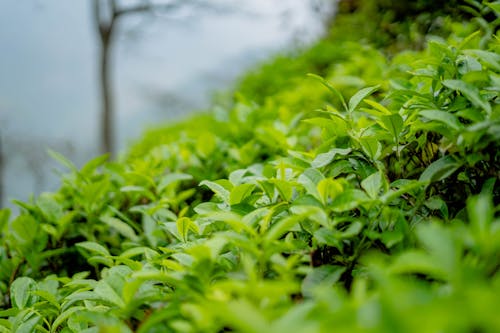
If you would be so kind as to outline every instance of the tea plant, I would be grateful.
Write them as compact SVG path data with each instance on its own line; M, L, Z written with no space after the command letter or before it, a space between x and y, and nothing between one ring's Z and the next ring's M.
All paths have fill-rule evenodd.
M67 169L58 192L42 194L28 202L16 202L21 208L20 216L12 217L7 209L0 210L0 332L472 332L500 332L500 319L497 314L500 296L500 192L497 184L500 174L500 119L499 94L500 60L497 30L500 13L497 2L482 4L470 2L478 17L467 24L446 19L448 37L430 37L424 49L387 55L373 46L342 39L333 46L326 39L296 59L292 67L277 59L279 79L268 65L241 82L241 94L225 105L172 127L149 131L121 162L107 162L107 156L98 157L79 169L55 151L50 154Z

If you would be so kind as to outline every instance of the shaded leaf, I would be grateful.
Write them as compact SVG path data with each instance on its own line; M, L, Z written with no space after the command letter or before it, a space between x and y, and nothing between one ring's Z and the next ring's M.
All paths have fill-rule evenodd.
M460 91L473 105L482 109L488 113L486 114L491 114L492 110L490 104L481 97L479 90L476 86L473 85L460 80L445 80L441 82L445 86L451 89Z
M420 114L421 115L428 119L438 121L448 126L457 131L462 130L463 126L458 118L453 114L449 112L437 110L424 110L419 112Z
M117 218L113 217L110 217L104 216L100 218L100 220L109 226L114 229L123 236L133 241L137 241L139 238L136 234L134 230L131 226Z
M390 115L385 115L380 117L381 125L390 133L393 138L398 138L400 134L404 124L404 122L402 118L398 113Z
M302 294L306 297L314 297L314 290L319 287L326 286L330 287L340 280L341 275L345 272L346 268L341 266L327 265L322 265L322 266L314 268L307 274L302 283L302 288L301 286Z
M420 176L419 181L428 182L433 182L440 181L448 177L454 173L461 166L463 162L458 161L451 155L446 155L429 165Z

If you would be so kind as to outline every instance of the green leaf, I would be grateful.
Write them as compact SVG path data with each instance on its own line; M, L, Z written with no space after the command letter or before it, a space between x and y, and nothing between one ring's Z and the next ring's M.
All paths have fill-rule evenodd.
M213 133L206 131L203 132L198 134L198 137L196 143L196 151L201 157L205 158L209 158L211 155L215 150L217 146L216 136Z
M424 110L419 112L422 116L428 119L437 121L442 123L457 131L463 129L463 126L458 118L453 114L449 112L437 110Z
M258 308L249 300L245 298L233 299L228 302L219 303L217 307L212 307L212 312L220 314L221 320L229 326L234 328L238 332L254 333L269 332L270 326L263 312Z
M343 192L344 188L343 183L336 179L329 178L325 178L320 181L317 186L317 191L319 195L319 199L321 200L323 204L327 204L328 199L335 199L339 194Z
M78 173L78 170L74 164L68 159L61 154L55 151L49 149L48 152L49 155L55 160L70 170L76 173Z
M194 178L191 175L182 173L170 173L163 177L162 177L157 187L157 190L160 194L164 189L171 184L175 182L191 180Z
M80 173L88 177L89 176L99 167L106 163L107 162L109 158L109 154L103 154L105 155L98 156L94 158L89 161L81 168Z
M458 263L458 253L456 245L452 237L451 232L438 223L432 223L430 224L424 224L418 225L416 230L419 241L423 244L432 257L436 264L446 272L448 277L452 277Z
M6 225L7 225L11 213L9 209L7 208L3 208L5 209L0 209L0 235L3 230L5 226Z
M465 50L464 53L473 55L480 59L482 61L489 67L497 71L497 72L500 71L500 55L497 53L486 51L484 50L475 49L471 50Z
M488 6L498 14L500 14L500 2L496 1L494 2L485 4Z
M49 193L42 193L38 198L36 202L39 208L48 222L57 222L63 214L63 209L61 205L57 201L54 196Z
M293 187L292 185L289 181L280 179L270 179L269 182L275 185L275 186L283 200L290 202L292 199L293 191Z
M293 215L284 218L275 223L268 231L265 236L266 241L270 241L279 239L281 237L286 233L292 231L299 222L303 217L299 215Z
M248 196L250 196L252 192L255 188L255 184L243 184L235 186L231 191L230 194L230 199L229 201L230 205L235 205L240 203L245 200Z
M359 221L354 221L356 222L351 223L347 229L341 233L341 237L344 238L351 238L356 236L360 233L363 228L363 224Z
M343 149L341 148L334 148L329 151L325 153L318 154L314 160L312 161L311 166L314 168L320 168L325 166L329 164L335 159L336 155L340 155L345 156L351 153L352 149L350 148Z
M361 102L363 100L377 90L378 90L379 86L372 86L374 87L369 87L362 89L359 91L354 95L353 95L349 101L348 106L349 112L353 112L358 106Z
M414 190L422 188L424 186L425 182L421 181L418 181L404 180L404 183L395 190L391 189L381 197L382 202L386 203L390 203L397 198L406 193L409 193Z
M361 182L361 187L363 188L370 198L374 199L378 197L384 183L383 174L379 171L372 174L366 178Z
M376 138L372 137L364 137L358 140L363 150L371 159L376 160L380 157L382 150L382 144Z
M454 156L450 155L446 155L429 165L420 176L419 181L426 182L430 182L430 183L443 180L453 174L456 170L462 166L463 162L458 161Z
M323 178L324 180L324 175L318 170L314 168L307 168L298 178L298 183L302 184L305 189L307 193L319 199L320 198L319 193L317 189L317 185Z
M483 69L482 68L481 64L474 58L470 56L466 55L461 55L457 57L456 63L458 72L462 75L464 75L471 72L479 72Z
M94 290L95 294L100 298L112 304L121 308L125 308L125 303L121 297L105 280L99 280Z
M491 196L482 194L482 195L470 197L467 201L467 211L471 226L476 235L484 242L488 236L490 232L490 227L493 221L494 217L494 208Z
M213 192L221 199L226 203L229 203L230 199L230 191L220 184L219 183L206 180L204 180L198 185L203 186L207 186Z
M177 218L176 224L177 230L182 240L185 242L187 241L188 234L190 230L196 232L198 232L198 226L188 217L182 217L178 219Z
M442 278L446 275L442 268L438 264L432 260L431 256L421 250L409 250L396 257L394 261L391 265L389 269L391 272L399 274L404 273L415 273L428 274L432 276Z
M404 122L402 118L399 114L395 113L397 114L388 115L384 115L380 117L381 124L392 136L395 140L396 141L400 134L402 129L403 129Z
M32 215L23 215L25 214L19 216L13 220L9 222L10 234L15 243L14 244L23 255L27 255L36 251L40 251L42 248L39 246L44 246L44 237L46 239L47 234L41 230L39 225Z
M325 286L329 287L333 286L337 282L338 282L342 274L345 272L346 268L341 266L327 265L322 265L322 266L314 268L307 274L302 283L302 288L301 286L302 294L306 297L314 297L314 290L320 287Z
M361 205L363 203L369 200L368 196L361 190L353 189L349 189L338 195L333 201L330 206L334 212L342 212L354 209Z
M35 328L38 323L42 318L40 315L36 314L35 315L28 319L29 318L23 318L23 321L15 331L17 333L29 333L36 332Z
M9 321L5 319L0 319L0 333L12 333L12 323Z
M369 104L371 106L376 110L379 112L370 112L370 113L378 115L381 113L383 115L391 115L392 113L392 112L388 110L385 106L381 105L381 104L371 100L365 100L365 103Z
M113 217L103 216L99 219L110 227L114 229L123 236L128 239L134 241L138 241L139 238L131 226L117 218Z
M457 90L463 94L472 104L484 110L489 116L492 112L491 105L481 97L479 90L476 86L473 85L460 80L445 80L441 83L450 89Z
M13 282L10 287L10 291L12 303L13 306L19 309L23 309L35 303L37 298L33 294L34 291L38 290L38 286L34 280L28 277L20 277Z
M38 296L49 303L49 304L53 306L57 309L59 310L60 308L59 302L57 300L56 296L50 292L43 290L37 290L33 292L33 295L37 295Z
M330 226L329 225L329 219L324 209L316 206L304 205L295 205L291 207L290 211L297 216L300 216L307 219L315 222L326 227Z
M341 248L341 239L340 234L336 231L334 231L324 227L321 227L313 233L313 235L315 242L320 245L324 245L323 244L339 248Z
M342 94L335 88L326 80L320 76L313 74L309 73L308 76L317 80L323 84L328 90L338 97L341 103L345 110L346 111L350 110L349 109Z
M80 311L85 310L85 307L81 306L73 306L64 311L56 318L52 324L51 329L51 333L59 332L58 329L70 316Z
M75 244L77 247L82 248L92 253L93 253L106 257L110 256L110 254L106 248L99 244L94 242L88 241L84 241L86 242L80 242Z

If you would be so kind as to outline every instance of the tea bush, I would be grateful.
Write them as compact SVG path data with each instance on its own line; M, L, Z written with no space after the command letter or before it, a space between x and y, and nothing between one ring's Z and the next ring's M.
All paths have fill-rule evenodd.
M479 15L468 23L442 18L447 37L427 35L426 48L393 53L365 41L326 39L290 58L280 57L242 80L232 101L176 125L149 131L120 162L107 162L106 156L95 158L80 169L55 151L50 154L68 169L57 192L43 194L27 202L16 202L23 211L11 219L8 209L0 210L0 332L500 332L500 318L497 312L500 296L500 192L497 184L500 174L500 94L499 20L485 20L483 15L500 15L499 2L484 4L469 2ZM331 32L340 34L341 26ZM338 18L345 22L351 15Z

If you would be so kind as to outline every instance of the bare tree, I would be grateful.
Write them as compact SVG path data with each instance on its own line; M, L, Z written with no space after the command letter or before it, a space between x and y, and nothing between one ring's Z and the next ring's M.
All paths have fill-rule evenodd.
M111 79L112 75L111 70L113 44L116 38L119 21L128 16L149 13L164 13L173 14L178 11L188 8L197 9L207 9L214 10L218 12L232 10L228 7L208 0L173 0L163 3L155 3L145 0L133 5L123 5L117 0L93 0L93 13L94 23L98 33L100 46L99 55L99 75L101 98L102 106L101 104L100 125L100 147L101 153L108 153L112 156L115 152L114 133L114 104Z

